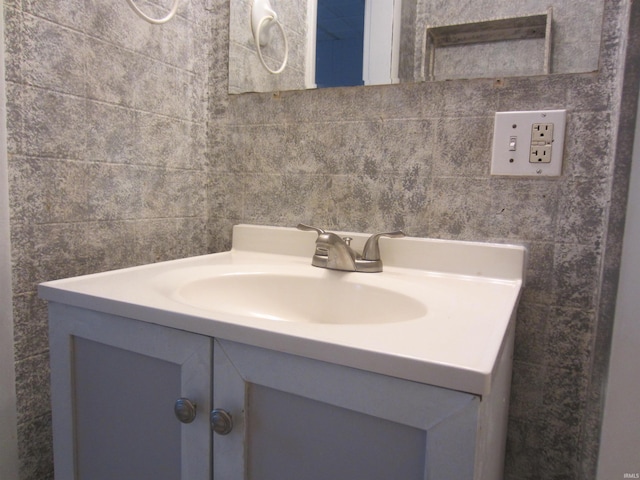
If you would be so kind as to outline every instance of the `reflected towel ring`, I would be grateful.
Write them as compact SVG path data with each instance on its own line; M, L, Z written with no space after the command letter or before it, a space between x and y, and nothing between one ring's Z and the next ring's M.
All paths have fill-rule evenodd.
M259 22L255 38L258 55L262 64L267 71L272 74L280 74L285 68L287 63L288 57L288 44L286 34L284 28L281 23L276 18L272 17L265 17ZM264 24L271 21L275 21L276 25L280 28L283 37L285 48L285 52L283 61L280 67L276 70L271 69L266 63L263 57L262 53L260 37L261 30Z
M279 74L285 69L288 59L289 48L286 33L282 24L278 19L276 12L271 7L269 0L254 0L252 7L251 16L252 31L258 55L263 66L270 74ZM278 26L282 35L285 49L283 62L279 68L274 70L267 65L262 54L262 47L268 45L268 40L263 33L263 28L265 25L269 26L274 23Z
M155 19L148 16L138 8L132 0L127 0L128 3L133 10L142 18L148 22L154 24L162 24L168 22L175 14L177 10L179 4L179 0L174 0L170 12L164 17L159 19Z

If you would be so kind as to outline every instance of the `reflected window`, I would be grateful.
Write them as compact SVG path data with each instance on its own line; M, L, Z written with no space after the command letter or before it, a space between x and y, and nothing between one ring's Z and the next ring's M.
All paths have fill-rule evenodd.
M350 86L363 85L363 52L364 34L365 0L317 0L316 63L316 83L318 87Z

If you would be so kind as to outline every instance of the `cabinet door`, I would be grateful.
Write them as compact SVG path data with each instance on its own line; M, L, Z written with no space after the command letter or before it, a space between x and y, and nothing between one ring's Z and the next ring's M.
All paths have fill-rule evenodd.
M211 480L211 436L208 418L211 404L211 339L182 331L53 303L50 307L50 332L55 478L82 480L146 479L153 480ZM196 404L196 418L190 423L181 423L174 413L174 403L183 396Z
M329 479L406 480L430 480L473 479L479 397L300 357L216 339L214 343L214 407L228 410L234 418L234 429L227 435L214 435L214 477L218 480L279 480L286 479L325 480Z

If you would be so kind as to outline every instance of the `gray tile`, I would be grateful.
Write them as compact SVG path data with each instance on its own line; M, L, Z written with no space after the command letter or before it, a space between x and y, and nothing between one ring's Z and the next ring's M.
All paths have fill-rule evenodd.
M10 155L24 155L26 136L24 133L24 126L25 110L23 106L24 92L25 88L21 85L9 82L6 83L6 100L7 118L6 122L7 132L7 153Z
M56 158L79 159L83 157L86 146L86 100L76 97L34 88L27 88L23 90L22 102L22 114L24 132L30 132L23 140L24 153L33 156L43 156Z
M37 223L59 223L88 220L87 201L87 194L85 183L89 169L88 165L78 162L41 158L19 157L11 157L10 167L11 197L10 195L11 216L15 221L22 222L29 221Z
M245 185L244 178L242 175L219 173L221 174L211 174L207 188L207 196L208 218L227 219L235 219L237 222L243 218L244 208L244 193Z
M5 79L10 82L22 82L23 74L21 65L24 47L23 23L24 23L22 12L13 8L8 7L7 2L5 2L3 11L4 21L4 45Z
M598 271L600 264L600 253L596 247L588 245L556 244L554 255L554 269L553 282L555 297L555 304L559 306L574 307L584 309L593 309L598 282Z
M474 178L455 177L451 178L434 178L430 186L429 199L429 207L425 216L428 221L430 233L433 237L466 240L476 240L487 237L490 233L489 226L489 209L490 185L488 180Z
M24 15L22 53L22 73L24 81L32 85L78 96L84 96L86 87L85 78L86 57L85 38L83 34L78 32L30 15Z
M51 407L50 390L50 380L49 359L48 350L46 352L19 360L15 363L18 424L28 423L49 412Z
M230 250L231 248L232 230L233 226L240 222L234 220L216 216L212 217L209 217L207 224L207 238L208 242L207 249L209 253L216 253Z
M487 115L487 112L493 112L498 111L498 90L495 89L493 79L487 80L474 80L454 82L443 82L443 88L444 104L440 115L448 117L460 117L464 116L477 117L483 117Z
M466 118L444 118L439 121L437 128L437 141L433 161L432 171L435 176L454 176L458 177L481 176L488 176L490 164L487 160L490 155L492 142L493 118L487 117L468 117Z
M33 15L47 19L48 21L78 30L83 30L85 23L85 4L84 0L51 0L46 3L36 0L22 0L23 10Z
M559 185L558 181L552 180L512 178L497 178L491 178L491 215L490 219L491 231L493 235L510 239L517 239L543 241L550 241L554 239L554 228L556 223Z
M21 360L48 352L49 347L48 338L48 323L46 303L42 300L38 298L35 293L27 293L14 296L13 302L14 314L14 347L16 360Z
M438 155L434 152L436 143L436 123L428 119L399 119L381 121L379 132L373 132L372 136L366 131L364 135L356 137L364 144L371 144L372 156L378 159L379 169L383 174L401 175L408 170L419 171L421 176L429 176L435 168L435 162Z
M547 333L553 320L553 312L552 307L545 305L528 304L521 301L516 316L516 327L515 342L514 361L523 363L527 365L534 365L538 368L543 367L547 364L547 342L546 344ZM534 376L539 377L539 372L533 371Z
M540 428L540 456L541 478L556 476L578 480L578 471L580 452L579 446L581 426L585 410L586 380L570 370L548 367L544 391L543 408L539 422Z
M240 149L244 148L241 135L242 128L236 128L233 126L228 126L221 122L210 122L207 131L207 162L206 164L208 172L213 175L220 173L228 173L233 172L237 173L245 171L246 167L242 163L243 156L237 154Z
M151 263L188 257L207 253L207 248L205 236L205 227L202 216L192 218L152 219L136 222L136 263L141 264Z
M137 242L137 234L136 221L101 221L88 224L86 242L87 246L88 270L92 272L99 272L129 267L143 263L140 257Z
M268 128L261 126L250 126L232 127L229 139L232 143L229 152L233 157L229 161L234 163L230 167L230 171L245 171L253 173L262 173L271 174L284 172L284 166L295 158L287 152L288 142L288 128L283 125L273 125Z
M205 189L206 181L201 172L192 170L181 170L159 169L144 169L141 173L141 178L137 185L141 195L142 207L136 214L143 218L177 218L198 216L203 217L205 213Z
M86 244L85 239L86 225L79 223L64 223L60 224L43 224L35 225L13 224L11 231L13 277L13 287L14 295L33 292L37 284L44 281L70 277L88 273L87 269Z
M497 111L524 111L546 109L562 109L566 108L566 100L568 87L566 79L554 75L550 76L540 76L528 77L506 78L500 91L499 107Z
M599 457L600 438L602 426L602 416L604 409L604 403L606 392L599 386L603 384L603 379L592 376L591 383L587 396L586 412L583 420L583 424L580 441L581 447L581 454L579 475L585 477L596 471Z
M136 97L138 109L147 110L149 103L157 102L150 111L189 121L202 122L206 120L206 95L205 91L206 83L192 73L181 70L175 67L166 65L159 62L152 66L152 70L144 73L151 73L146 81L141 83L141 87Z
M165 27L159 28L143 20L124 2L91 0L84 1L86 12L86 32L98 40L120 47L137 52L143 52L152 57L159 59L163 59L161 55L161 43ZM148 6L148 2L136 2L143 10Z
M513 365L511 391L509 407L509 415L511 419L516 419L527 420L532 418L536 418L540 415L543 398L543 388L544 382L540 375L540 371L544 371L544 367L527 363L523 363L515 360Z
M558 218L555 237L563 242L596 245L603 244L604 224L606 217L606 206L609 193L609 179L595 177L577 177L568 179L561 185L558 206Z
M131 107L135 106L137 92L141 89L141 80L150 76L149 71L153 65L152 61L132 52L93 38L87 38L87 96L92 99L123 106Z
M549 305L555 302L553 275L554 269L553 265L554 251L554 245L550 242L527 242L526 246L527 250L527 265L525 285L521 301L526 304L538 304Z
M539 427L533 423L510 418L507 434L507 441L505 459L505 479L514 480L538 480L541 478L540 473L540 453L541 447Z
M330 178L323 176L313 176L289 174L285 175L247 175L245 195L244 219L250 223L279 225L280 226L294 226L301 222L313 224L329 224L326 220L334 206L331 202L327 202L326 192L330 184Z
M550 434L560 433L571 435L573 439L572 443L576 446L578 435L585 410L585 406L588 380L572 369L566 369L559 366L548 365L545 371L546 374L543 387L543 409L540 413L544 419L544 425L548 427ZM562 445L556 445L561 449Z
M88 199L89 215L91 220L120 220L142 218L144 205L143 195L146 190L145 185L148 176L149 168L129 165L105 164L92 164L86 180L87 189L89 193Z
M427 193L427 182L419 176L417 171L409 171L402 177L388 175L372 178L366 175L357 175L337 176L332 178L331 204L334 208L333 212L338 228L344 230L370 232L382 232L400 229L405 229L407 234L412 234L412 230L407 230L418 224L423 217L428 202Z
M595 78L592 76L577 76L569 79L569 87L567 93L567 100L566 107L569 111L576 112L605 112L609 110L612 103L615 90L613 80L610 76L601 75Z
M344 148L342 132L334 125L319 125L312 123L295 123L286 127L286 131L282 131L280 126L275 126L265 131L273 131L272 137L276 142L280 138L281 144L277 149L279 159L271 158L264 166L274 165L272 172L279 172L283 171L294 174L327 174L338 173L338 166L346 162L342 159L343 153L339 150ZM261 138L260 127L251 129L252 138ZM334 137L335 131L340 135ZM239 143L243 143L242 136Z
M22 8L22 0L4 0L3 5L6 10L8 8L21 10Z
M567 128L565 136L565 147L564 170L566 176L581 176L599 179L608 177L612 174L611 153L613 137L610 113L606 112L591 112L587 113L572 113L568 115Z
M54 480L51 416L49 413L36 418L29 422L18 425L19 474L21 479L30 480Z
M574 309L560 308L554 308L548 318L548 324L543 336L545 348L545 357L548 364L571 371L577 376L588 376L592 352L592 346L594 341L593 334L595 319L594 312Z
M156 141L148 141L153 136L143 136L141 132L142 126L136 111L130 108L93 101L88 101L86 123L87 147L85 152L87 160L92 162L137 164L151 162L143 153L146 144L156 145ZM162 131L157 131L153 133L162 139Z

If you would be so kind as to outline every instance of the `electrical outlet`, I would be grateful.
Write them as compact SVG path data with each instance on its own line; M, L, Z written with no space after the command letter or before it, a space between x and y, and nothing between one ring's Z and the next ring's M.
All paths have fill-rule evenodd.
M561 176L564 145L566 110L549 110L547 111L500 112L495 113L495 119L491 171L491 175L526 176Z
M531 140L532 144L538 143L545 144L550 144L553 139L553 123L535 123L532 128L532 136Z
M551 146L543 146L545 145L537 146L530 146L530 152L529 163L551 163Z

